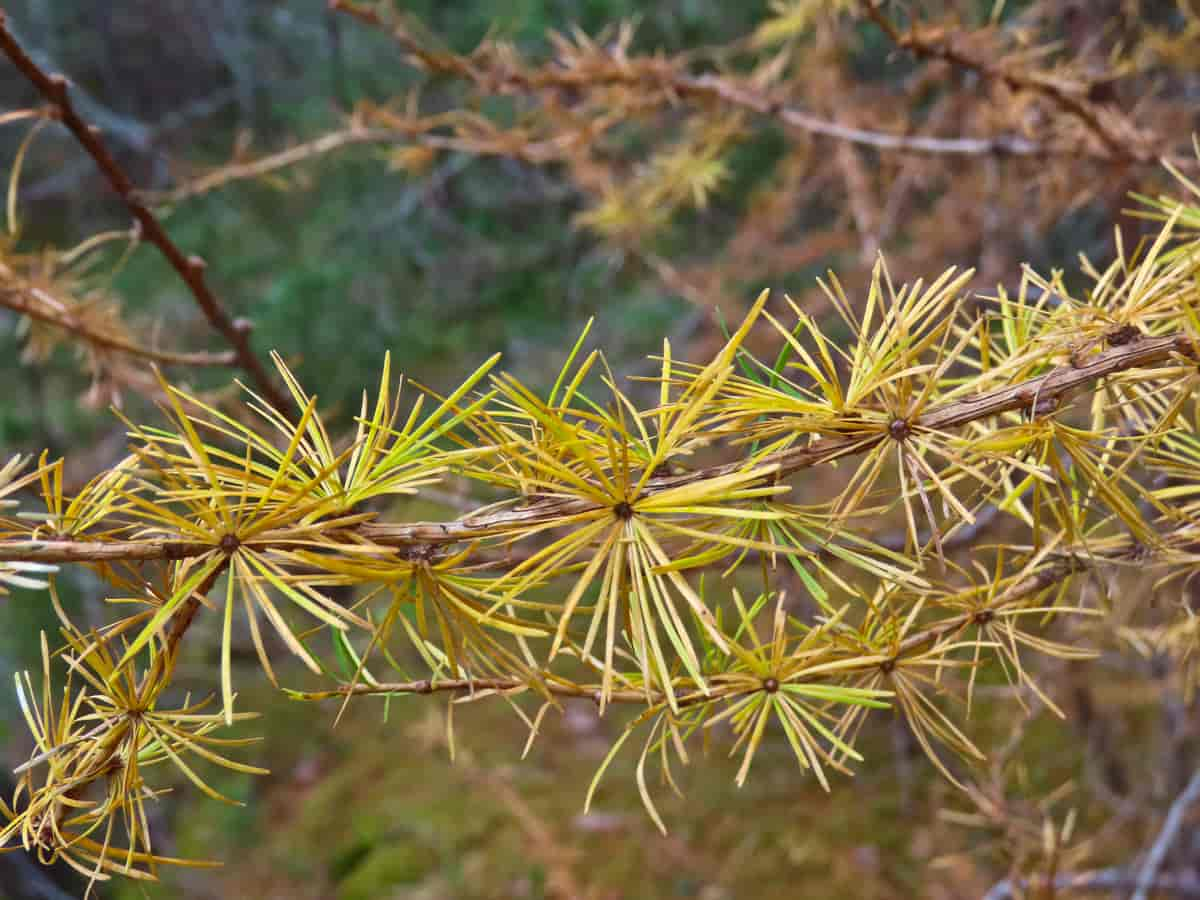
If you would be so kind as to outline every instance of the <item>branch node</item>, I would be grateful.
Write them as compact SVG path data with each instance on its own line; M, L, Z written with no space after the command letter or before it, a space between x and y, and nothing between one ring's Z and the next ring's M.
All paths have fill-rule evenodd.
M60 73L55 73L47 76L47 83L52 89L57 96L56 99L58 103L63 104L66 100L68 87L70 82L68 78Z
M1033 408L1033 414L1034 418L1047 416L1057 411L1061 402L1061 398L1055 395L1039 398Z
M1105 336L1106 340L1109 345L1114 347L1127 345L1140 338L1142 334L1140 330L1137 326L1130 323L1126 323L1108 332Z
M1197 345L1193 339L1186 334L1180 334L1175 337L1174 346L1176 351L1190 358L1194 359L1198 356Z

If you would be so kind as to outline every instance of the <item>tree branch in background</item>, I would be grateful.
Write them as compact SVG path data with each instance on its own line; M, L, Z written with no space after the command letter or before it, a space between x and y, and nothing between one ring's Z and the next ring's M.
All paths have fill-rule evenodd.
M1136 890L1130 900L1148 900L1152 891L1159 890L1159 871L1168 852L1183 824L1190 807L1200 801L1200 770L1196 770L1182 793L1172 803L1158 836L1137 875Z
M1033 878L1013 880L1006 879L994 885L984 896L984 900L1009 900L1013 898L1031 896L1026 892L1033 890L1060 892L1064 891L1115 892L1135 887L1137 874L1130 870L1118 868L1096 870L1061 874L1051 879ZM1163 896L1191 898L1200 897L1200 878L1189 874L1159 876L1153 882L1152 887L1156 894Z
M398 20L380 13L375 7L349 0L330 0L331 7L387 32L427 71L468 80L485 92L501 94L532 94L549 89L592 90L617 84L655 88L670 97L709 100L775 120L787 128L881 150L938 155L1093 158L1103 162L1122 161L1148 165L1158 163L1155 154L1147 152L1130 153L1122 145L1101 154L1086 148L1049 146L1015 134L986 137L941 137L895 134L850 127L815 116L761 90L726 76L707 75L693 76L681 70L679 61L661 57L605 59L603 67L578 70L547 66L526 70L508 65L478 65L473 58L428 49Z
M975 57L954 45L953 36L942 29L921 30L912 26L904 33L884 14L876 0L868 0L863 4L868 16L897 46L911 52L919 58L941 60L957 68L973 72L987 79L1002 82L1014 90L1028 90L1043 96L1060 109L1081 122L1087 130L1095 136L1113 161L1146 165L1156 164L1161 156L1173 157L1164 150L1155 149L1162 143L1156 134L1147 135L1136 144L1131 140L1132 129L1127 128L1124 135L1107 123L1094 104L1067 91L1062 84L1051 77L1037 74L1029 75L1014 68Z
M36 288L22 289L0 288L0 304L16 313L50 325L76 336L85 343L94 347L167 365L210 367L223 367L237 365L237 355L232 349L218 353L196 352L174 352L141 346L125 336L115 333L111 328L99 327L79 318L68 305Z
M138 224L142 236L156 247L188 287L201 311L209 323L232 347L239 366L248 374L262 395L280 412L287 414L291 407L286 396L271 377L251 347L249 337L251 326L245 321L232 318L209 287L205 275L206 263L197 256L186 256L172 240L158 219L138 197L135 187L108 150L98 131L83 120L72 105L67 78L60 75L47 75L23 49L8 28L6 14L0 9L0 48L13 64L48 101L55 105L58 118L91 157Z
M562 159L564 142L572 139L566 136L549 141L522 143L519 135L506 135L502 132L470 139L428 132L444 123L433 120L412 120L411 125L394 121L386 127L368 127L357 121L344 130L331 132L315 139L251 161L231 163L181 185L176 189L151 195L154 201L175 204L221 189L236 182L264 177L350 147L410 145L434 150L509 157L536 164L543 164Z

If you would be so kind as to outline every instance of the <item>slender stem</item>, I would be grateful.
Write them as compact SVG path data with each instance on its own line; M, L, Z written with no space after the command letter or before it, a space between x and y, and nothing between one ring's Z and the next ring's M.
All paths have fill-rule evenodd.
M1184 791L1172 803L1159 834L1137 876L1136 889L1130 900L1147 900L1151 891L1158 889L1158 873L1169 850L1183 824L1185 816L1191 806L1200 801L1200 770L1196 770Z
M358 683L324 691L290 693L296 699L317 700L359 695L452 693L469 694L485 691L506 691L541 690L557 696L589 699L598 704L602 696L602 686L559 681L547 673L542 673L544 680L535 685L526 679L512 678L422 680L406 682ZM1081 560L1070 560L1053 563L1012 585L988 604L984 609L995 612L1017 605L1086 567ZM947 639L977 620L979 609L929 625L901 642L892 656L882 662L890 667ZM734 698L763 689L740 679L736 685L723 684L719 675L709 680L709 690L706 694L685 680L681 681L678 705L684 707L716 700ZM620 690L611 692L608 701L652 706L667 703L667 696L661 691ZM849 673L879 669L882 661L876 656L867 656L859 660L848 660L830 673L841 677Z
M470 140L449 135L427 133L438 123L420 121L402 122L393 119L384 127L366 127L357 123L346 129L330 132L312 140L251 161L223 166L203 176L181 184L178 188L152 196L156 202L179 203L215 191L236 182L259 178L355 146L417 145L441 151L451 151L480 156L495 155L512 157L536 164L545 164L562 159L565 150L574 139L571 135L543 141L526 142L518 147L514 141L478 138Z
M289 696L304 700L318 700L344 697L348 695L415 694L451 693L468 695L486 691L505 692L541 689L556 696L587 699L599 704L602 696L601 687L593 685L579 685L548 679L537 688L533 688L528 681L516 678L459 679L421 680L405 682L360 683L323 691L307 692L289 692ZM666 697L655 690L648 693L634 690L612 691L608 699L613 702L652 704Z
M151 538L141 540L111 541L33 540L0 541L0 561L14 561L68 563L125 561L134 562L179 559L201 555L214 549L211 544L170 539Z
M206 596L218 579L229 567L228 556L214 571L205 578L187 598L171 618L166 640L166 653L164 658L170 661L174 659L181 641L192 623L202 604L202 598Z
M1050 889L1056 892L1063 891L1120 891L1134 886L1136 875L1130 870L1118 868L1103 869L1061 874L1051 879L1038 878L1018 879L1006 879L995 884L984 896L984 900L1009 900L1018 896L1025 897L1031 888ZM1200 879L1192 874L1183 873L1176 875L1159 876L1152 885L1155 892L1164 896L1187 897L1200 897Z

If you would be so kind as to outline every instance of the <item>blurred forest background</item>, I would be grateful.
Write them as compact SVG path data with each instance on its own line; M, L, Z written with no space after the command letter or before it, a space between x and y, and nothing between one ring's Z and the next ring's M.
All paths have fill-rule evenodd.
M616 102L585 90L521 91L419 70L390 36L316 0L8 0L10 27L46 69L70 75L78 107L161 211L174 241L207 261L210 283L235 313L252 321L255 347L278 350L346 425L390 349L394 366L433 388L446 387L498 350L508 368L536 385L550 377L589 318L618 375L639 375L666 335L680 356L702 360L763 286L788 294L816 316L828 308L813 279L832 267L853 297L881 250L896 281L935 276L951 263L976 268L975 289L1017 288L1024 263L1077 280L1077 254L1104 261L1112 254L1116 221L1130 246L1156 226L1123 215L1131 190L1156 196L1172 183L1161 156L1195 175L1190 136L1200 127L1200 7L1185 0L892 3L883 6L896 22L928 27L907 49L853 2L681 0L396 0L416 31L450 52L468 53L486 39L537 63L573 54L676 61L689 78L729 70L774 102L724 102L700 87L649 90L646 110L588 134ZM163 850L225 861L224 869L175 872L149 896L322 898L649 897L974 897L1047 855L1077 867L1119 862L1133 852L1196 759L1200 730L1196 699L1173 695L1151 656L1137 672L1069 666L1059 674L1065 723L1042 710L1020 725L1020 763L996 762L997 795L970 803L937 777L901 725L868 736L869 760L852 789L825 794L787 762L784 742L765 747L748 786L739 791L720 752L685 774L686 798L665 800L666 838L643 815L628 763L583 816L583 790L619 727L584 703L553 722L531 758L517 767L525 731L499 708L462 711L460 759L452 766L441 743L444 704L418 699L353 705L335 729L335 708L291 704L252 673L241 680L247 707L265 711L253 760L273 773L256 780L221 771L216 786L249 805L230 809L188 792L157 806ZM0 309L0 449L68 454L68 476L81 481L123 455L126 429L106 408L117 401L134 420L153 420L134 373L82 366L73 345ZM35 136L20 171L21 250L70 245L130 222L78 145L53 125ZM81 286L82 310L134 324L146 343L219 349L181 283L154 252L102 249ZM53 614L38 593L17 591L0 603L0 671L36 666L39 630L54 630ZM0 857L0 898L77 896L78 883L12 855ZM0 690L0 759L9 771L29 753L14 695ZM0 91L4 110L35 102L26 82L5 63ZM62 582L83 622L100 620L83 576ZM177 372L200 389L224 390L229 368ZM998 747L1014 732L1011 711L976 725ZM5 171L15 166L25 127L0 131ZM96 889L102 897L142 896L143 888L115 883ZM198 689L213 661L192 641ZM444 515L433 497L396 515ZM295 164L254 166L290 150ZM1086 840L1066 836L1068 812ZM433 120L455 109L473 118Z

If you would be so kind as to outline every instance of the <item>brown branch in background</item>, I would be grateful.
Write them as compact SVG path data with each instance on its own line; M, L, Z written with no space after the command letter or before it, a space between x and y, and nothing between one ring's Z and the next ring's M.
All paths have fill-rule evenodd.
M1031 896L1031 891L1042 891L1034 896L1051 896L1063 891L1115 892L1135 887L1136 872L1119 868L1104 869L1061 874L1049 879L1034 877L1026 879L1006 879L994 885L984 896L984 900L1008 900L1014 898ZM1159 876L1152 885L1156 894L1165 897L1200 897L1200 878L1190 874L1183 874Z
M350 146L377 144L400 143L410 140L407 136L395 131L370 129L360 129L333 132L316 139L252 161L226 165L205 175L188 181L172 190L150 195L155 203L174 204L212 192L234 182L262 177Z
M538 165L563 161L573 145L585 144L590 133L606 130L607 119L593 123L582 131L539 141L527 141L519 134L502 131L458 136L429 133L432 129L446 127L445 117L407 119L379 110L357 110L350 127L254 160L229 164L182 184L173 190L147 195L156 203L177 204L224 188L237 182L265 177L344 149L359 146L410 146L482 156L500 156ZM623 249L643 262L667 288L699 307L708 307L713 299L702 288L690 282L671 262L630 240ZM361 124L363 119L378 120L385 123L379 126Z
M232 319L208 286L205 276L206 263L197 256L186 256L171 239L158 219L139 198L135 186L110 153L98 130L88 125L75 110L70 98L68 80L60 75L49 75L25 52L8 28L5 13L0 9L0 48L13 64L56 109L57 117L90 156L140 227L141 235L156 247L188 287L201 311L211 326L227 340L237 358L238 365L248 374L262 395L284 415L290 414L290 405L286 396L272 379L250 345L248 323Z
M1159 834L1137 876L1135 893L1131 896L1131 900L1148 900L1151 892L1158 890L1158 874L1166 855L1180 830L1190 807L1200 802L1200 770L1196 770L1182 793L1173 802Z
M695 77L677 76L670 81L671 86L681 94L718 100L728 105L747 110L778 121L789 128L877 149L921 154L981 156L1003 155L1036 157L1057 156L1079 156L1079 152L1068 152L1047 147L1017 135L1000 135L986 138L966 137L947 138L928 136L885 133L847 126L823 119L781 102L767 95L736 84L728 79L710 75Z
M651 251L635 246L631 246L627 249L647 266L667 289L674 292L702 310L709 306L712 299L705 291L691 281L669 260Z
M940 137L886 133L842 125L812 115L769 94L728 77L712 75L689 76L668 59L613 59L602 71L594 69L576 71L559 67L545 67L525 72L505 64L490 70L477 66L471 58L451 53L437 53L423 46L402 23L381 14L376 8L349 0L330 0L331 8L346 13L371 26L388 32L423 68L441 75L467 80L486 92L532 94L546 90L584 90L617 84L646 86L663 91L664 101L685 98L714 101L775 120L788 128L882 150L935 155L1058 157L1074 158L1089 157L1104 162L1122 161L1150 165L1158 163L1153 153L1096 153L1085 148L1049 146L1012 133L990 137Z
M0 290L0 305L17 313L66 331L93 346L166 365L191 366L231 366L237 364L236 354L232 350L219 353L166 351L141 346L120 336L100 331L74 316L68 307L36 288L25 290Z
M1076 97L1048 78L1027 75L973 56L954 46L944 29L919 30L911 25L907 32L902 32L882 11L878 2L868 0L863 5L868 16L897 46L911 52L918 58L941 60L956 68L973 72L986 79L1002 82L1014 90L1027 90L1039 94L1063 111L1080 121L1088 131L1095 135L1114 161L1151 165L1158 163L1159 157L1149 146L1160 143L1155 135L1143 142L1148 146L1141 147L1133 146L1105 124L1095 106L1084 98Z
M428 133L429 129L443 126L441 122L417 119L402 123L390 116L388 127L365 127L356 124L346 129L328 133L318 138L251 161L229 164L181 185L176 189L150 195L154 202L177 203L223 188L235 182L260 178L349 147L364 146L412 145L440 151L461 152L477 155L496 155L509 157L536 164L545 164L562 158L565 144L576 139L572 134L545 141L524 142L502 132L475 139Z
M1037 407L1055 409L1075 391L1109 376L1179 358L1196 359L1199 351L1184 333L1144 338L1099 352L1084 365L1064 364L1039 377L931 408L908 426L943 431L1011 411ZM368 522L356 527L356 534L380 546L446 545L527 528L598 508L592 501L577 499L547 499L499 509L489 505L488 511L444 522L382 523ZM136 541L94 542L43 540L0 541L0 561L59 563L89 561L177 559L212 551L212 545L165 538ZM818 439L808 446L780 451L759 461L764 484L811 467L865 452L888 438L885 432L857 437ZM738 461L671 476L647 480L645 495L741 471L746 462Z

